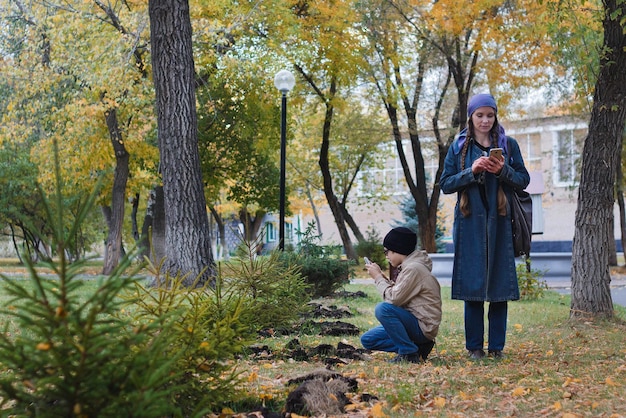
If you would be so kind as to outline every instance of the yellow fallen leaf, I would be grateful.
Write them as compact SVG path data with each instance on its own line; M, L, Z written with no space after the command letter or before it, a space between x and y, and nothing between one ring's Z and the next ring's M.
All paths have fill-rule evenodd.
M605 383L610 386L621 386L620 384L614 381L611 377L607 377L605 380Z
M523 387L516 387L512 392L512 396L523 396L527 394L529 390Z
M524 327L520 324L514 324L514 326L516 330L521 331L523 328Z
M442 397L436 397L434 400L434 405L438 408L442 408L444 407L446 403L446 399Z
M546 356L550 357L551 356L554 354L553 350L549 350L546 352Z
M337 396L332 393L329 393L328 395L332 400L337 401L338 401Z
M299 414L292 413L290 414L291 418L306 418L308 417L297 415Z
M378 374L379 372L379 366L375 366L373 370L374 372L374 374Z
M263 367L267 369L272 368L273 368L273 365L270 363L266 363L262 365L264 366Z
M552 408L556 411L560 411L562 408L562 404L558 401L557 401L553 404Z
M257 380L258 378L258 374L256 372L252 372L248 377L248 382L253 382Z
M371 408L370 415L373 418L387 418L388 416L384 413L383 408L381 403L377 403Z

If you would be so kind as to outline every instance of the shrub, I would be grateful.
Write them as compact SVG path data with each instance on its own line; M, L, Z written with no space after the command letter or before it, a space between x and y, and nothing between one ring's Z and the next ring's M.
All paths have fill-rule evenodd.
M382 238L380 237L375 229L370 227L366 233L366 240L358 243L355 247L358 256L363 257L368 257L373 262L377 263L383 270L387 268L387 263L382 244Z
M312 298L322 297L330 295L348 283L352 272L352 263L347 260L343 260L341 256L341 251L339 246L321 246L315 243L321 239L321 235L313 235L314 224L310 223L305 232L301 234L301 238L298 247L297 252L284 252L279 255L284 267L297 266L305 280Z
M148 288L137 283L128 308L133 310L130 314L139 326L146 324L157 324L150 333L155 339L160 332L168 332L168 345L162 348L164 357L174 359L171 370L177 372L172 374L167 384L172 390L169 397L169 402L180 410L184 416L203 416L224 403L238 399L243 395L237 392L235 388L239 382L237 370L225 360L231 359L251 342L250 325L245 322L245 298L238 294L226 292L222 275L218 274L215 283L206 282L202 285L188 287L184 279L163 274L164 281L159 288ZM167 326L173 317L173 326ZM161 326L167 331L160 331ZM199 275L194 285L198 283Z
M237 294L244 298L244 306L242 314L245 322L255 331L268 327L279 327L288 325L297 320L304 310L309 299L309 287L301 273L301 267L296 263L284 263L280 252L274 251L265 256L256 256L254 243L240 246L239 259L225 263L224 270L228 278L229 294Z
M525 262L516 264L517 277L520 294L520 300L536 300L543 297L544 293L548 288L547 283L542 278L545 272L531 268L530 258L526 258Z

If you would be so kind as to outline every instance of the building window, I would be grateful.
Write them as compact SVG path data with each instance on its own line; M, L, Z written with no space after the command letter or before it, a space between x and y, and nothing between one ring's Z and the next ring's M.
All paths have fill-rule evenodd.
M293 224L289 222L285 221L285 242L292 242L293 240Z
M570 129L557 131L557 141L555 153L555 182L557 186L573 186L577 185L579 178L580 150L579 140L580 132Z
M266 223L265 224L265 243L274 242L277 240L276 233L276 228L273 223L269 222L268 222Z
M526 167L530 171L541 171L542 154L541 153L541 135L538 133L526 133L524 134L519 134L515 136L518 142Z

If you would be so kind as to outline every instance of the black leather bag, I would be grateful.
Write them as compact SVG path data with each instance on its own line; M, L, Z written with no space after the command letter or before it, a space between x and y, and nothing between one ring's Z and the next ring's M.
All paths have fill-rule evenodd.
M513 190L511 202L511 214L514 252L516 257L524 255L529 257L532 237L532 198L526 191L520 190Z

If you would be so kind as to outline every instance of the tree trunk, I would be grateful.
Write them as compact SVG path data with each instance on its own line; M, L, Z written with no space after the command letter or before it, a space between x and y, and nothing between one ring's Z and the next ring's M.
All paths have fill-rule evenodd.
M225 253L227 256L229 248L227 248L226 239L225 224L221 216L218 212L213 205L209 205L209 209L218 227L218 245L217 258L220 259Z
M136 244L140 244L141 238L138 227L137 214L138 216L139 199L140 195L136 192L131 201L131 206L132 208L131 213L132 235L134 240Z
M318 210L312 195L310 186L308 182L306 182L306 186L305 192L312 210L316 225L317 233L317 234L321 236L322 235L321 222L319 216Z
M153 75L155 87L159 145L165 209L165 236L166 248L165 271L172 276L184 277L183 283L189 286L198 279L199 285L215 278L216 269L211 250L209 224L201 172L198 145L198 134L195 91L195 74L192 45L192 33L188 0L149 0Z
M121 132L119 128L116 109L112 108L105 111L105 120L109 131L111 143L113 147L116 162L112 192L112 199L110 216L109 231L105 243L105 250L102 274L107 275L111 274L117 267L122 256L122 237L123 223L124 219L126 186L129 175L129 155L125 147Z
M164 259L166 255L165 234L165 213L163 191L163 186L155 186L151 191L146 210L146 214L142 228L143 255L150 258L151 262L155 265L159 265Z
M613 186L615 179L619 145L622 135L626 118L626 70L626 36L618 18L612 17L620 7L617 0L604 0L604 17L603 21L604 35L603 55L600 62L600 71L596 84L588 134L583 149L581 177L575 223L572 257L572 293L570 318L613 317L613 307L610 288L611 279L608 264L609 240L614 240L613 230L609 230L614 206Z
M330 87L331 95L331 99L325 102L326 109L323 127L322 138L322 144L320 149L319 164L323 178L324 192L335 221L346 255L348 259L357 260L358 257L350 238L346 225L346 221L339 200L334 192L329 162L330 134L330 129L332 122L334 110L331 100L335 96L336 88L336 82L333 80Z

